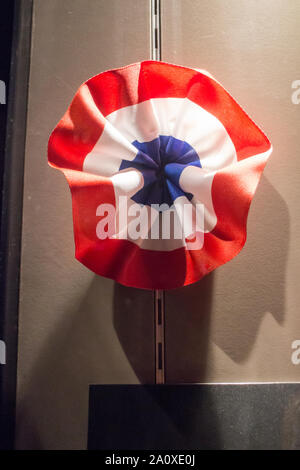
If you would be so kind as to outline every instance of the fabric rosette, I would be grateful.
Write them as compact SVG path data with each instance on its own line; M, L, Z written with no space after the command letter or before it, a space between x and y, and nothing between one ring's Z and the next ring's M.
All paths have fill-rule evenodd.
M51 134L48 151L50 165L63 171L69 183L72 195L76 258L97 274L111 278L127 286L150 289L170 289L193 283L237 255L246 241L246 226L248 210L271 149L270 141L224 88L208 73L195 69L154 61L146 61L115 70L106 71L90 79L80 87L66 113Z

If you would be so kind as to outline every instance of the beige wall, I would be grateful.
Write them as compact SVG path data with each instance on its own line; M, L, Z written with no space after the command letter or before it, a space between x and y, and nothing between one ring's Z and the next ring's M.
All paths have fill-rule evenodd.
M300 367L291 363L291 341L300 338L300 292L299 286L300 245L299 240L300 218L299 211L300 189L299 181L300 171L299 130L300 107L291 102L291 83L300 77L300 27L300 2L296 0L167 0L163 2L163 60L208 70L221 82L264 130L272 142L274 149L250 210L247 243L240 255L196 285L168 293L166 302L167 328L167 374L170 381L238 382L242 381L300 381Z
M120 0L35 0L27 132L25 174L19 338L17 448L82 448L86 447L88 399L88 387L90 383L127 383L152 382L154 378L152 296L151 292L125 288L105 279L96 276L74 259L74 250L70 192L63 175L47 166L47 141L52 130L65 111L79 85L90 77L104 70L140 60L150 55L148 0ZM136 17L132 20L133 9Z
M109 280L95 276L74 259L70 195L64 176L47 166L46 147L50 132L65 110L78 86L89 77L106 69L149 58L149 0L35 0L26 150L19 338L17 448L84 448L86 444L88 393L89 383L151 383L154 377L152 293L125 288ZM299 40L300 1L294 0L163 0L162 60L206 69L216 76L265 131L273 144L274 151L250 210L247 245L239 256L198 283L166 294L166 370L168 382L300 381L300 366L291 365L291 341L300 338L299 292L298 285L300 257L299 236L300 165L297 130L300 108L291 102L291 82L300 78Z

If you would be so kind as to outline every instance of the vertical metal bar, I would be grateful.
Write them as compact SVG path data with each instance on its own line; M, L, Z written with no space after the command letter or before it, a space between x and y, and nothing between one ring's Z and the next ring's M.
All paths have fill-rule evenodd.
M155 384L165 384L165 326L164 303L164 290L154 290L154 303L155 325Z
M150 4L151 12L151 60L161 60L161 15L160 0L150 0L151 6Z
M155 338L155 384L161 384L165 383L165 326L164 303L164 290L155 290L154 295L154 304ZM151 16L151 60L161 60L161 15L160 0L150 0Z

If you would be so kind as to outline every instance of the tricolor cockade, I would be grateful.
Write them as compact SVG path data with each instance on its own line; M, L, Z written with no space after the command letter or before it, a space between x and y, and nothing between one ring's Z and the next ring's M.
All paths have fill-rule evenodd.
M65 115L51 134L48 151L50 165L63 171L69 182L72 194L76 258L97 274L111 278L127 286L152 289L170 289L193 283L217 267L232 259L242 248L246 239L246 225L248 210L259 180L271 150L271 144L264 134L223 87L206 72L162 62L146 61L119 69L106 71L90 79L80 87Z

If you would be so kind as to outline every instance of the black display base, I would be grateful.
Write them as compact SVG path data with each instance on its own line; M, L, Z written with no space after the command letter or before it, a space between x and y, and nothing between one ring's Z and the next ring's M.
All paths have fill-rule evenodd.
M237 449L300 449L300 384L284 384L188 385L90 385L89 420L88 449L115 450L182 450Z

